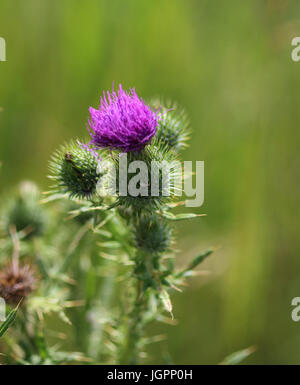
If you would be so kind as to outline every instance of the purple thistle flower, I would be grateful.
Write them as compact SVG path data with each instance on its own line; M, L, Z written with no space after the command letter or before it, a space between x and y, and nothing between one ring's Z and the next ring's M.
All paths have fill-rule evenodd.
M150 107L145 104L141 98L139 98L134 89L130 89L129 93L123 90L121 84L117 93L113 90L111 94L108 90L106 95L103 91L103 97L101 97L99 109L89 108L91 117L88 122L90 127L89 131L92 138L90 143L97 148L103 148L118 149L124 152L137 151L142 150L156 133L159 117L158 112L153 112Z

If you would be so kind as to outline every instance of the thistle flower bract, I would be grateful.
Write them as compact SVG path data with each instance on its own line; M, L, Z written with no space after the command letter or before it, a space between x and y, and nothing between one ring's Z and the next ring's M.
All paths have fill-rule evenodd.
M116 159L116 173L117 181L116 185L118 198L117 199L117 205L124 206L123 209L132 209L132 215L139 215L140 212L151 212L162 207L161 206L174 198L177 187L178 180L182 178L181 174L180 163L177 158L176 153L168 150L166 146L161 145L157 146L151 144L142 151L138 152L129 152L127 158L128 170L130 164L135 161L141 161L146 165L147 171L147 184L145 188L147 195L140 194L136 196L132 196L129 191L124 197L119 190L120 176L122 177L122 172L119 171L120 157ZM152 176L152 171L155 169L154 164L157 164L158 170L158 180L153 181ZM152 194L152 182L156 182L158 190L158 194ZM128 188L134 175L128 172Z
M151 104L155 110L161 110L161 118L158 123L156 138L156 142L161 143L177 152L181 150L187 146L186 142L189 138L189 120L184 109L176 104L169 101L165 102L158 100L154 100Z
M68 193L72 197L83 199L90 199L96 191L97 183L101 175L97 172L98 161L95 155L85 148L76 143L72 142L68 145L65 145L53 155L50 164L50 169L51 173L50 178L55 180L56 184L54 187L56 192Z
M34 271L30 265L25 265L20 267L14 268L13 264L8 264L4 269L0 270L0 295L7 303L12 304L17 304L23 298L28 296L35 288L36 280Z
M100 102L99 110L90 107L89 111L91 116L89 120L90 132L92 139L91 144L98 148L103 148L118 149L124 152L137 151L142 150L156 133L159 118L157 113L153 112L150 107L145 104L141 98L136 94L135 89L131 89L129 93L125 92L120 84L118 92L107 92L107 97L104 92Z
M142 215L139 219L135 227L135 238L136 246L144 251L148 253L152 253L159 254L165 252L169 247L171 243L172 237L172 229L166 221L162 218L152 215L151 217Z

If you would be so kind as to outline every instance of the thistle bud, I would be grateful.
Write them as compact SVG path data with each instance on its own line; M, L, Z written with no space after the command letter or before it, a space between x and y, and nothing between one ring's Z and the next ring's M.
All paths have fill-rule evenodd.
M98 162L96 155L92 152L76 143L73 142L68 145L61 147L61 149L55 152L50 163L51 179L55 180L55 187L54 185L55 192L68 193L72 197L83 199L91 199L96 191L97 183L100 177L100 175L97 170Z
M135 226L135 242L137 247L150 254L160 254L167 251L172 241L172 229L169 225L164 219L154 215L148 216L142 215L138 220Z
M11 226L15 226L17 231L28 230L27 238L43 235L47 219L45 210L42 207L39 202L40 194L38 187L34 183L26 181L26 182L21 183L20 187L15 197L14 197L8 202L7 207L4 211L3 219L5 228L8 233Z
M131 152L127 154L122 154L116 158L116 179L117 204L133 210L133 214L145 211L151 212L158 209L167 202L173 199L182 183L181 163L177 159L176 155L173 151L169 151L164 145L157 145L147 145L141 152ZM120 186L125 184L125 190Z
M157 131L155 139L158 143L162 143L170 149L172 149L177 152L178 152L187 146L187 141L189 138L189 120L186 113L184 109L176 104L169 101L164 104L159 100L155 100L157 101L152 102L152 106L157 110L159 109L161 114L158 123Z
M35 288L37 281L35 277L35 273L32 267L28 265L14 267L13 264L8 264L4 269L0 270L0 295L7 303L15 305L20 302L20 300L28 296Z

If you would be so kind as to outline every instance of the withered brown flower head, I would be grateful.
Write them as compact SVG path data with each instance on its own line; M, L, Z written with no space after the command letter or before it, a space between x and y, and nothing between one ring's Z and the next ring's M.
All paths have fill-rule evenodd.
M13 264L8 264L5 268L0 270L0 295L7 303L12 304L17 304L23 298L27 297L34 289L36 284L36 280L35 273L31 266L27 264L16 268L14 268Z

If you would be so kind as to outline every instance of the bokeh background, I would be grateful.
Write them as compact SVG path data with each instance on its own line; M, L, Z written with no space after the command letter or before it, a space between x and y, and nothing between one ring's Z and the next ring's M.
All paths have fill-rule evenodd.
M270 364L295 364L300 362L300 324L291 320L291 299L300 295L299 178L300 64L291 60L291 39L300 35L300 3L296 0L226 0L89 0L83 1L59 0L0 0L0 35L7 40L7 61L0 64L0 159L2 163L0 192L10 189L23 179L35 179L45 190L49 186L47 164L51 153L64 141L76 137L84 137L89 105L97 106L102 89L111 89L113 80L125 87L135 86L138 93L145 98L161 95L175 99L186 108L191 118L193 133L190 147L183 155L184 160L205 160L205 204L196 211L208 215L193 221L179 224L177 234L179 244L178 265L184 264L207 246L219 246L218 252L202 266L203 275L193 279L184 293L174 294L174 314L180 323L175 327L158 326L156 331L168 334L170 354L175 363L205 364L218 363L228 354L249 346L256 346L256 351L245 363ZM158 363L163 344L152 347L153 362Z

